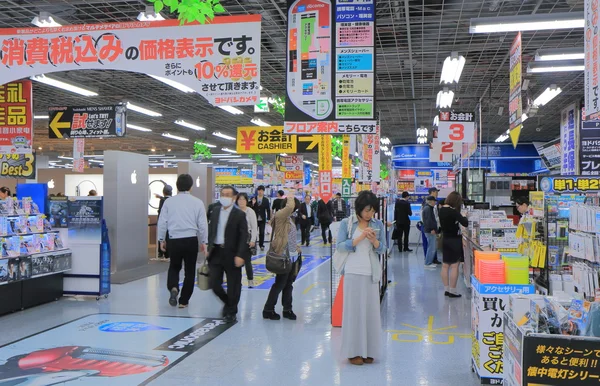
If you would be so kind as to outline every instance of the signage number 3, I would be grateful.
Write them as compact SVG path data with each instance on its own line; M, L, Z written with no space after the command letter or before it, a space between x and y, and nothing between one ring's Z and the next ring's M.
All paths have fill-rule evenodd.
M451 132L449 136L449 139L453 141L460 141L464 140L465 137L464 130L465 129L463 124L455 123L451 125L450 126L450 130Z

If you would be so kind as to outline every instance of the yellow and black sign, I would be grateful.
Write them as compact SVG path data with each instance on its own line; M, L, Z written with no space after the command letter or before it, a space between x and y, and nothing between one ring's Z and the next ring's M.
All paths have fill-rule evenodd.
M35 154L4 154L0 156L0 177L6 177L30 179L36 179L36 173Z
M240 154L274 154L287 153L291 154L314 153L318 153L319 135L315 135L303 136L284 134L283 127L279 126L269 127L263 127L253 126L251 127L239 127L237 133L237 140L236 151Z
M114 106L54 107L49 107L49 138L97 138L120 137L124 136L126 132L126 107L122 105Z

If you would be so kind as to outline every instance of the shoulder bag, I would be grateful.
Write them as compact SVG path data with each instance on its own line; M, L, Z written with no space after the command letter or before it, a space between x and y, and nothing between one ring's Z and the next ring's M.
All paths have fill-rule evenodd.
M292 268L292 263L289 254L288 246L287 243L282 253L276 253L272 247L270 247L267 253L266 258L266 269L270 272L277 274L289 274Z
M199 289L205 291L210 289L210 271L208 263L208 258L206 258L204 263L201 267L197 269L197 285Z
M332 257L332 263L335 270L340 274L342 274L348 257L350 253L341 251L337 248ZM351 239L352 235L351 236L353 220L353 216L347 218L348 222L347 223L347 227L348 239Z

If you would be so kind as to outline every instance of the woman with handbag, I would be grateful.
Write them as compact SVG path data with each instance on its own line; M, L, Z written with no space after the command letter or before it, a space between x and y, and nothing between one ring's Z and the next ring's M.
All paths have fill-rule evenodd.
M256 214L254 210L248 206L249 200L248 195L242 192L238 194L236 201L236 205L245 213L249 232L247 256L242 256L245 261L245 268L248 281L248 287L252 289L255 285L253 279L253 273L252 258L256 253L256 243L258 239L258 224Z
M458 280L459 266L460 262L464 260L461 230L459 224L466 228L468 225L468 219L461 214L463 200L461 195L457 192L451 192L446 198L444 204L439 210L439 217L443 236L442 241L442 250L443 264L441 273L442 279L445 289L445 296L452 298L460 298L462 295L458 293L456 288Z
M292 298L293 284L298 274L302 264L301 249L297 239L297 229L295 223L294 213L300 206L299 200L294 198L293 193L288 193L287 200L281 202L286 205L280 209L274 216L272 222L273 236L270 247L273 253L281 255L287 253L292 264L290 270L286 273L278 273L272 286L263 310L263 318L273 320L280 320L281 316L274 311L280 294L282 292L283 317L292 320L298 319L292 309Z
M381 325L379 283L381 279L381 267L378 256L386 250L385 231L383 223L379 220L374 218L374 214L379 211L379 201L376 195L369 191L362 191L355 202L355 214L341 222L337 239L336 251L333 257L334 268L340 273L344 274L344 291L342 335L342 354L354 365L370 364L381 354L382 334Z

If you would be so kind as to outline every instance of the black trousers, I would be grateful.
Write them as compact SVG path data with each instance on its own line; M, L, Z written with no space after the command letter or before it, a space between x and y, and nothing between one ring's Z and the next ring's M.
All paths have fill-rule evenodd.
M309 222L299 225L301 226L301 244L305 244L310 242L310 233L311 223Z
M264 308L265 311L274 311L279 297L279 294L282 293L282 305L284 311L292 311L292 306L293 298L292 294L293 290L293 284L297 277L302 265L302 258L300 255L292 267L290 273L286 274L276 274L275 282L271 288L266 302Z
M167 239L167 249L170 255L170 263L168 273L168 277L167 286L170 291L173 287L179 289L179 277L183 262L184 266L184 280L179 299L179 304L188 304L193 292L196 272L196 265L199 248L198 237L189 237L191 238L171 239Z
M253 275L252 256L252 255L250 247L248 244L248 249L247 253L248 257L245 261L245 267L246 275L248 280L253 280Z
M397 224L397 237L399 251L401 252L409 249L409 241L410 223L408 224Z
M321 222L320 226L321 226L323 242L324 242L326 245L327 241L329 241L330 244L332 241L332 236L330 228L329 230L330 223L325 223ZM328 232L329 239L327 240L326 235L326 231L328 230L329 234Z
M258 245L260 248L264 248L265 230L266 222L264 221L258 221L259 235L259 240Z
M238 310L238 304L240 299L242 286L241 282L242 276L241 267L235 267L233 262L234 256L226 256L223 249L219 247L214 247L210 254L209 260L210 278L211 286L215 294L224 303L223 316L233 316L237 314ZM223 274L225 274L227 279L227 292L222 288L223 280Z

